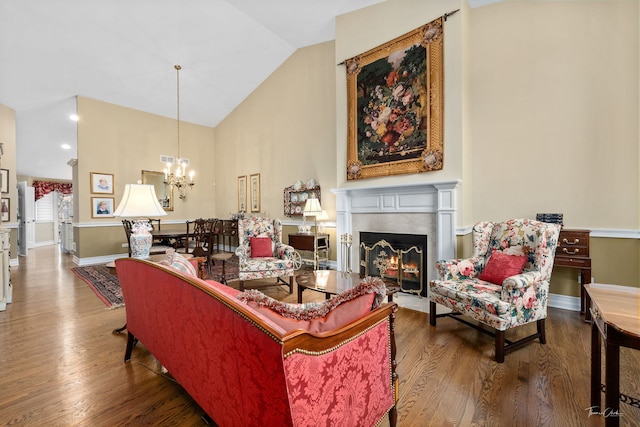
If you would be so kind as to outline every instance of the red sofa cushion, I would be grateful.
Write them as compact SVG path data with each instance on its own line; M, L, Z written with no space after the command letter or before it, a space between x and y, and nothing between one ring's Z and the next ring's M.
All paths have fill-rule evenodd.
M321 303L294 304L286 303L276 300L256 290L248 290L237 295L237 298L247 304L257 312L274 322L287 332L297 329L301 329L314 333L320 333L334 330L359 318L380 305L386 295L386 287L381 279L372 277L367 277L357 286Z

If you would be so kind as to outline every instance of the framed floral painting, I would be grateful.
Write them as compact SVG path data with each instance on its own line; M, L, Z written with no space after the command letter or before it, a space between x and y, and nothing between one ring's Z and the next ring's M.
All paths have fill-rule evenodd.
M347 179L352 180L391 175L417 173L443 169L443 19L439 18L421 27L360 55L346 60L348 113Z

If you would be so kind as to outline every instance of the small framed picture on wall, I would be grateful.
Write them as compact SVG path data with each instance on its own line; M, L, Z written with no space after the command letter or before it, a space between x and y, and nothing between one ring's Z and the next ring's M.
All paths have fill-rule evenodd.
M3 193L8 193L9 191L9 170L5 169L0 169L0 192Z
M247 210L246 206L247 196L247 176L238 176L238 212L246 212Z
M250 188L251 208L251 212L259 212L261 203L260 198L260 173L250 175Z
M1 220L2 222L6 222L10 221L10 198L0 198L0 208Z
M92 218L96 218L113 217L114 205L114 198L110 197L91 197Z
M91 192L98 194L114 194L114 175L112 174L98 173L90 172L91 178Z

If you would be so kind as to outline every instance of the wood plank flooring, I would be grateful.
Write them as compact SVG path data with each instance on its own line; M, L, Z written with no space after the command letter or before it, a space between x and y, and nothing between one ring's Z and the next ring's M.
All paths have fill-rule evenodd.
M113 335L111 331L125 322L125 309L108 310L86 284L69 271L74 266L69 255L61 255L54 246L29 250L29 257L20 258L20 267L12 267L13 301L0 316L0 425L31 426L203 426L202 412L180 386L161 373L153 358L140 346L136 346L131 363L123 363L126 334ZM547 323L547 346L534 343L507 355L504 365L493 362L493 341L489 337L450 319L439 319L436 329L429 326L427 314L400 308L396 321L397 358L400 381L399 426L604 426L604 417L589 414L590 326L575 312L551 309ZM621 392L640 398L640 352L622 349ZM640 426L640 409L621 404L621 426ZM294 302L296 293L289 295L283 286L263 290L273 297ZM308 291L305 301L323 297Z

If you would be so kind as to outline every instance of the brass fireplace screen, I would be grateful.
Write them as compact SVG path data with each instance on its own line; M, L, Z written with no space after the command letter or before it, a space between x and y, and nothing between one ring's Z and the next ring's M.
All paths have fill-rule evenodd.
M360 254L360 274L379 277L397 283L403 292L411 293L426 296L426 289L424 285L424 278L427 274L424 270L426 256L424 246L420 245L410 245L398 243L390 243L384 238L371 243L364 241L361 235Z

